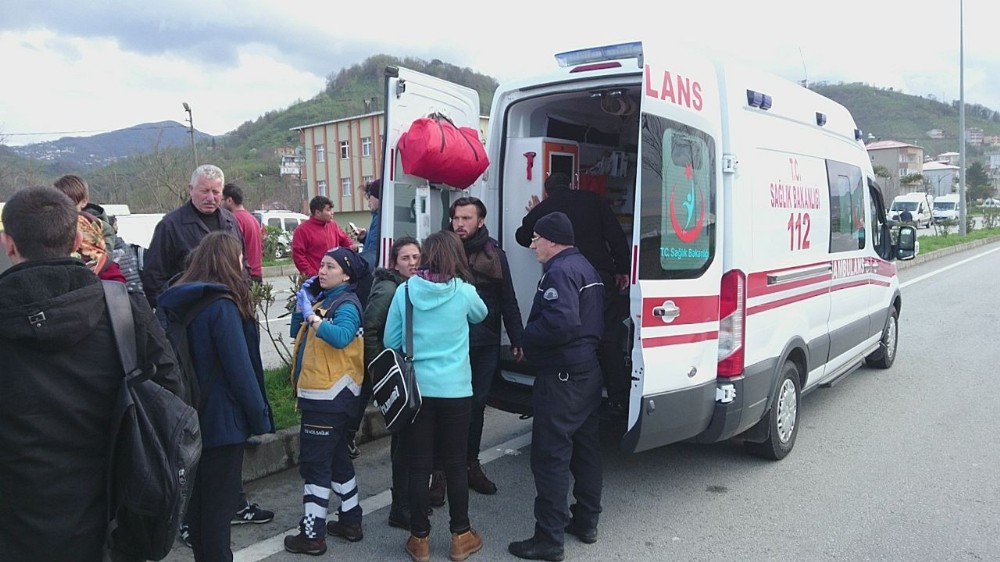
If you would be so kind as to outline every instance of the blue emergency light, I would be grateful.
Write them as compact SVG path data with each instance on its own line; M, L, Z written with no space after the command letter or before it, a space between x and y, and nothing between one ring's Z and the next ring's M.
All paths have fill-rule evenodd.
M556 54L555 57L560 67L565 67L598 62L634 58L641 58L643 53L641 42L627 43L575 50Z

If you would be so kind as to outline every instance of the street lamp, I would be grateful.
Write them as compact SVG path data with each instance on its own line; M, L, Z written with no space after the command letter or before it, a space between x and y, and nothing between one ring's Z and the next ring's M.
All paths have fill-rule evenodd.
M189 125L188 131L190 136L194 163L194 167L198 168L198 160L195 141L194 134L192 111L188 103L186 102L182 102L183 107L188 115L187 121Z
M966 149L965 116L964 75L964 0L960 0L960 98L959 125L960 147L959 224L959 234L963 236L967 234L966 182Z

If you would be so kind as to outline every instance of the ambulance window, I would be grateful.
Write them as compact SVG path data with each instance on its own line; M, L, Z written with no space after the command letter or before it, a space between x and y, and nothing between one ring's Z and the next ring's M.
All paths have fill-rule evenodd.
M827 165L830 195L830 252L852 251L864 248L866 244L865 223L865 210L863 177L859 167L834 161L827 161Z
M692 127L649 114L642 115L640 238L639 257L639 276L643 279L672 279L697 278L706 270L714 258L716 202L715 191L714 141L710 136Z

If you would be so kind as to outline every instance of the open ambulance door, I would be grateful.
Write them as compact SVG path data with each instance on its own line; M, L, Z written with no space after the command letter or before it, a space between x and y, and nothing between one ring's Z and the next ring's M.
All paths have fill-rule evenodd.
M731 306L719 298L723 274L722 133L719 89L715 67L707 61L677 56L676 50L667 45L659 49L643 42L644 64L640 124L630 294L631 318L635 332L632 349L632 383L627 430L621 444L623 450L636 452L694 437L708 427L716 402L720 339L720 306ZM728 280L742 290L743 280L737 276Z
M380 265L388 264L391 246L394 239L404 236L412 236L421 241L444 226L452 197L460 196L451 188L440 184L431 185L425 179L405 174L397 148L398 140L416 119L439 113L449 118L458 127L469 127L479 131L480 106L478 91L404 68L388 67L386 71L386 86L383 143L384 148L383 167L384 172L381 205Z

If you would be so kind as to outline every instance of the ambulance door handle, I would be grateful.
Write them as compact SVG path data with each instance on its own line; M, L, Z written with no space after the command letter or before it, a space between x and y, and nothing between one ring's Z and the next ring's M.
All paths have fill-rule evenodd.
M680 309L675 305L673 301L667 300L660 306L652 308L652 312L653 316L661 319L665 323L669 324L670 323L680 316Z

